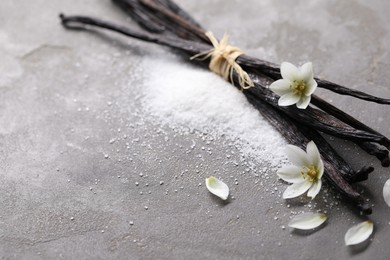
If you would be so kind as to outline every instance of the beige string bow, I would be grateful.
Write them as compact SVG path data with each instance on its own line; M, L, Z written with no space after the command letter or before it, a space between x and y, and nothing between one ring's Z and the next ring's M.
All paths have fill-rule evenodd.
M248 75L235 60L241 55L245 53L237 47L232 46L228 44L228 35L225 33L220 42L219 42L211 32L206 32L206 35L210 40L214 48L208 51L200 53L191 57L191 60L195 59L204 60L211 57L209 65L209 69L222 77L226 80L233 82L233 75L235 71L238 76L239 84L242 89L246 89L250 88L254 86L253 82Z

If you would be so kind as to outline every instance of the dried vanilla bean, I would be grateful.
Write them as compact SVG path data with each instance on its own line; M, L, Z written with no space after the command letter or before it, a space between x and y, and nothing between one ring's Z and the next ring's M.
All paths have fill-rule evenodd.
M275 109L278 109L286 113L295 119L305 124L307 124L325 132L358 141L369 141L380 142L384 139L377 135L355 129L341 122L335 121L335 119L329 115L313 108L302 110L280 107L277 104L277 96L269 90L261 86L259 87L249 89L248 91L254 93L259 98L273 105ZM190 52L199 52L200 50L195 48L201 46L205 49L204 45L200 44L196 47L196 44L190 48L188 47L192 45L190 41L178 40L173 38L153 35L128 29L124 27L120 27L95 19L85 17L75 16L69 17L61 16L65 25L70 27L69 23L77 23L93 25L109 29L134 37L144 40L157 43L187 51L190 49ZM328 123L332 121L332 125Z
M265 87L269 85L264 83L280 78L280 70L278 66L272 63L253 58L246 55L238 56L236 61L249 73L254 73L258 79L263 80L262 84L256 82L255 87L244 91L249 101L263 113L268 115L274 113L278 115L279 121L275 119L274 122L279 122L275 127L292 143L302 147L302 140L314 140L318 145L324 160L326 170L325 175L332 184L336 187L362 211L368 214L371 210L359 193L348 184L366 179L369 173L373 171L372 167L367 166L356 172L341 158L317 131L323 132L353 141L359 145L367 152L379 158L384 166L388 160L388 150L382 146L390 147L389 139L340 110L320 99L313 98L313 104L319 108L309 107L305 110L301 110L294 107L279 107L277 103L278 96ZM205 36L205 32L198 23L171 0L112 0L135 19L145 29L141 31L119 26L97 19L80 16L68 16L61 15L62 24L70 29L82 25L92 25L121 33L128 36L170 47L185 52L189 57L210 49L210 41ZM374 97L364 93L342 87L327 81L316 79L319 85L339 93L346 94L342 91L349 91L349 95L375 102L385 104L390 104L390 100ZM295 129L296 133L287 131L286 129Z
M277 103L278 96L268 89L260 87L261 88L251 88L246 91L252 92L264 101L287 114L303 124L314 128L320 131L339 137L358 142L373 142L389 146L388 139L384 138L383 136L356 129L344 123L331 115L325 113L320 110L309 107L304 110L293 107L280 107ZM129 29L125 27L116 25L99 19L81 16L66 16L61 14L60 17L64 26L71 28L80 24L91 25L111 30L132 37L142 40L156 43L183 51L190 55L208 50L207 45L197 42L185 40L171 36L157 35L151 34Z

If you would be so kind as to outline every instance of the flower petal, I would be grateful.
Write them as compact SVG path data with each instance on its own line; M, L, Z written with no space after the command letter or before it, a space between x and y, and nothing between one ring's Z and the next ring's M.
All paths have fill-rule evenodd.
M312 64L311 62L307 62L301 66L299 70L300 78L305 81L308 82L312 80L313 78L313 71Z
M229 194L229 189L227 185L223 182L216 178L212 176L211 177L205 179L207 189L213 194L219 197L224 200L225 200L228 198Z
M318 85L316 81L313 79L309 80L311 81L307 81L307 85L305 91L305 95L308 96L312 95L315 91L316 90Z
M301 96L295 94L291 92L288 93L280 97L278 101L278 105L281 106L287 106L292 105L296 103L300 100Z
M311 96L302 96L300 100L297 103L297 107L300 109L306 109L308 105L309 105L311 100Z
M290 89L291 83L289 80L281 79L274 82L270 85L270 89L274 92L280 96L284 95L290 92Z
M307 181L303 181L305 182L295 183L291 185L284 191L283 196L284 199L288 199L297 197L301 195L307 191L310 188L311 184L311 183Z
M383 190L383 196L386 203L390 208L390 179L388 179L384 185Z
M296 79L299 75L299 72L297 67L292 64L288 62L283 62L280 69L283 79L287 79L292 81Z
M320 178L318 181L313 183L308 192L307 195L309 197L312 199L314 199L319 192L321 188L322 184L322 182Z
M308 166L310 165L310 161L307 154L301 149L299 147L292 145L287 145L286 148L286 153L289 160L295 165L300 167L303 166Z
M354 226L349 229L345 235L344 239L347 246L351 245L355 245L360 243L364 241L368 238L369 238L373 231L373 222L369 220L364 222L363 222Z
M317 166L317 168L321 160L321 157L318 149L316 145L313 141L311 141L307 144L306 151L311 164Z
M298 167L293 165L287 165L289 166L284 166L284 167L278 170L277 175L282 179L287 182L292 183L296 183L304 181L304 180L301 173L301 168Z
M293 218L289 223L288 226L298 229L306 230L313 229L319 226L324 223L327 219L326 215L322 213L303 213L305 214L298 215Z
M322 160L319 161L321 162L317 165L319 172L319 173L317 177L319 178L317 179L321 179L324 173L324 164Z

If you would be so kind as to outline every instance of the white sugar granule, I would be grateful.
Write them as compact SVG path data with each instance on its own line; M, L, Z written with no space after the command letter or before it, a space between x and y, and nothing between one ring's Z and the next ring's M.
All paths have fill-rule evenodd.
M145 59L141 66L144 68L145 78L142 103L145 109L163 123L171 127L202 131L217 137L222 137L237 143L243 156L252 158L260 162L266 162L276 167L284 157L284 150L286 143L282 137L260 114L247 100L241 91L211 72L204 69L188 65L177 59L172 58L168 59L158 60Z

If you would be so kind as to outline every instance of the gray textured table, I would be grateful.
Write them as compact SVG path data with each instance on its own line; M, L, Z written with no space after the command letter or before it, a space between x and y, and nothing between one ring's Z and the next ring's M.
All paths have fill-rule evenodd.
M130 76L142 58L168 55L166 49L109 33L101 34L65 31L60 25L57 16L59 12L94 15L125 23L127 17L108 1L45 0L27 1L2 0L0 4L0 248L0 255L5 259L338 259L388 259L390 249L388 245L390 218L390 209L384 205L381 193L383 183L388 177L389 170L380 167L377 161L361 152L351 153L349 144L335 141L339 151L356 167L371 163L376 169L369 181L361 184L374 206L373 220L377 226L371 241L354 248L345 248L343 240L345 230L361 220L348 206L337 198L337 193L326 188L328 201L305 204L289 205L279 197L286 186L274 177L266 178L247 169L247 160L241 159L239 150L226 145L222 140L208 140L206 135L195 133L183 134L174 129L149 120L140 107L138 87L143 85L143 78ZM286 60L297 64L310 59L315 65L317 75L376 95L390 97L389 79L390 59L390 4L385 1L254 1L189 1L178 1L207 28L220 35L227 30L234 42L251 54L279 63ZM389 108L323 92L323 96L389 137ZM330 220L322 230L308 234L284 228L293 213L303 209L326 209ZM215 172L233 177L226 178L235 198L225 205L211 196L202 185L204 178ZM225 156L234 149L238 151L232 155L227 164ZM214 153L206 153L201 146L212 149ZM192 148L193 141L202 144Z

